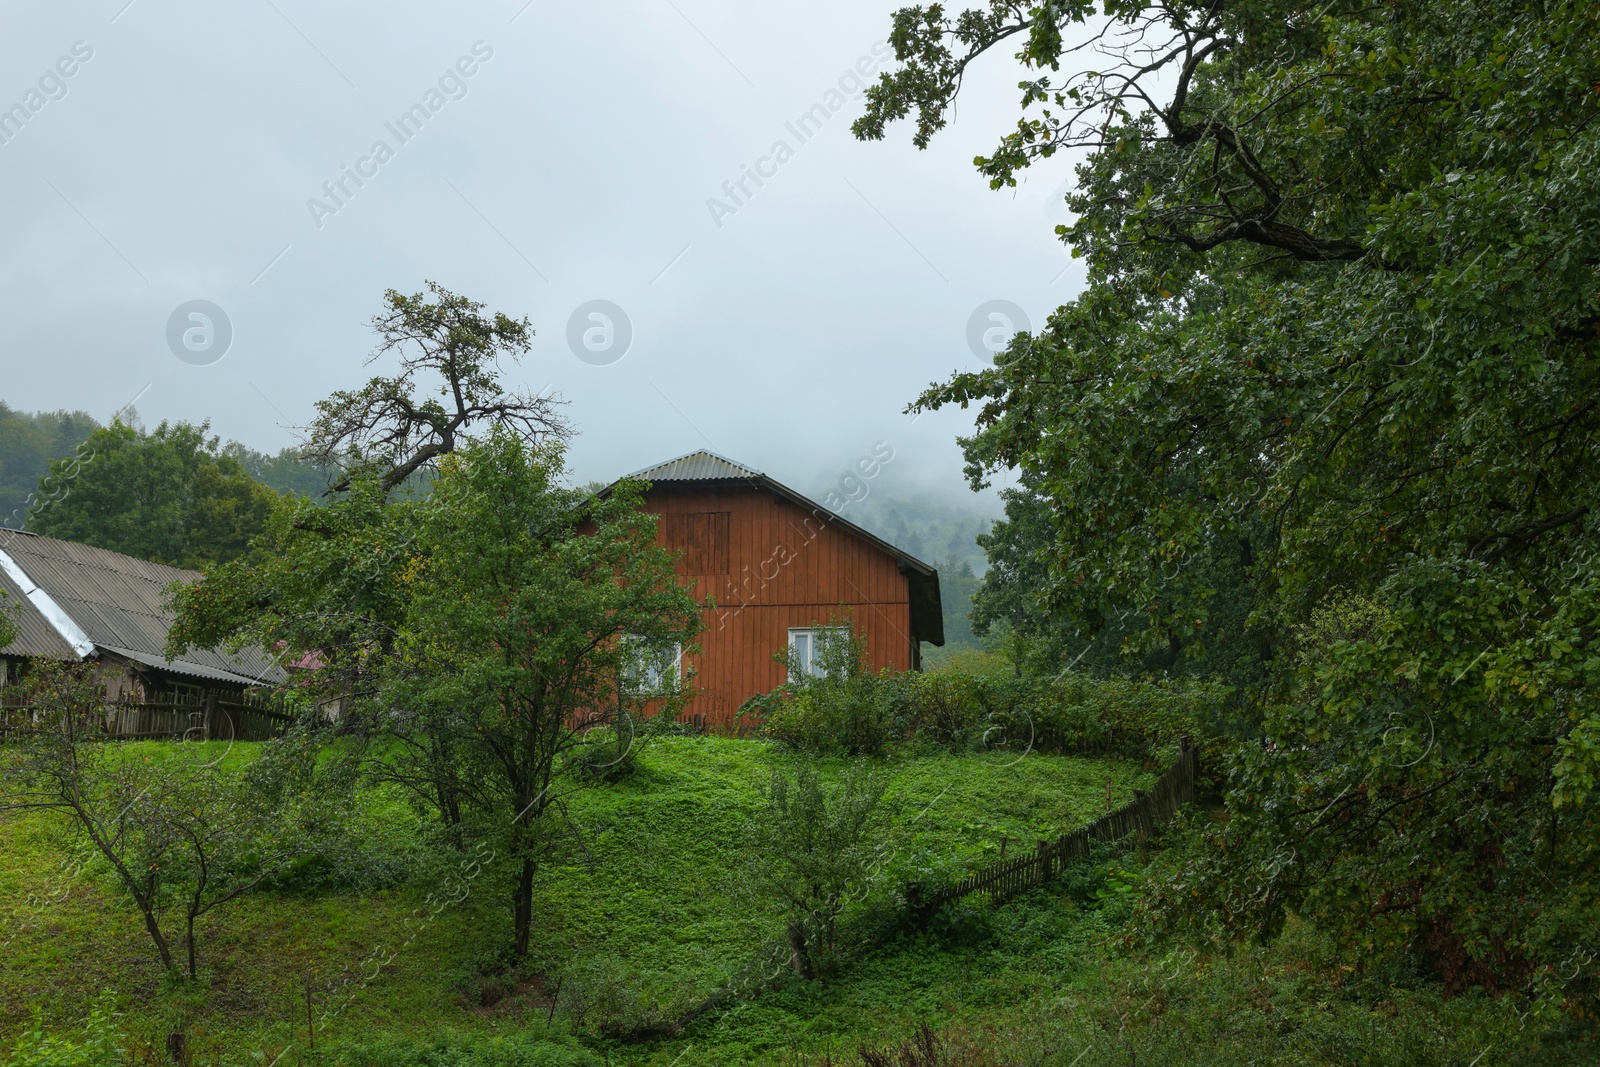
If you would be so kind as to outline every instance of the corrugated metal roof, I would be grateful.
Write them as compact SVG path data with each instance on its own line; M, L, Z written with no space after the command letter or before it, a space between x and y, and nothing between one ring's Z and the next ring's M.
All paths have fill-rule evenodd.
M0 547L68 615L96 646L144 663L184 673L247 684L282 681L284 670L258 649L245 649L235 657L216 650L193 650L179 660L168 662L162 652L172 617L164 604L171 585L196 581L199 573L163 565L99 548L23 532L7 531ZM53 644L42 630L50 624L24 599L13 582L6 582L7 591L17 603L20 637L3 651L14 654L77 658L58 633Z
M257 684L275 679L254 677L249 670L250 663L242 656L234 658L235 669L230 671L182 660L170 661L163 657L138 651L110 646L102 646L105 650L142 664L185 675L210 680L236 682L247 680Z
M654 482L663 481L702 481L737 480L763 477L761 472L745 467L717 454L702 449L631 474L626 477Z
M0 590L5 594L0 600L0 609L8 612L18 634L11 644L0 648L0 652L24 656L36 656L54 659L68 660L78 658L72 646L48 620L30 604L21 588L0 568ZM0 549L4 548L11 531L0 531Z

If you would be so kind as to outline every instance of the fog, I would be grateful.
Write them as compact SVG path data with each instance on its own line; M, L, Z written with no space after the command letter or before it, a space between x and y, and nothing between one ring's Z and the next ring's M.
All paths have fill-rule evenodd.
M252 0L235 6L161 0L68 1L8 10L0 43L0 188L0 397L18 409L83 408L102 421L134 402L144 422L209 419L217 433L269 452L290 444L318 398L366 380L371 318L388 288L416 292L428 278L535 325L534 351L507 379L562 396L578 432L570 456L578 480L604 479L705 447L820 497L881 441L895 453L875 476L874 492L996 511L993 498L969 499L955 437L970 431L973 412L904 413L922 387L985 359L968 341L974 312L987 301L1009 300L1035 325L1081 285L1081 270L1053 236L1070 164L1037 170L1020 189L992 192L970 163L1015 122L1015 83L1006 56L990 57L947 131L919 153L903 123L882 143L857 143L847 127L863 110L859 85L885 66L891 3L830 2L774 7L705 0L314 4L308 0Z

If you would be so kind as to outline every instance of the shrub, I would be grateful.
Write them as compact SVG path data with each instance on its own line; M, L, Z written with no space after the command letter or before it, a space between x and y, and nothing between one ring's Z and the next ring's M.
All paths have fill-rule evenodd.
M953 748L968 747L992 725L988 721L990 714L984 698L988 680L963 671L946 669L935 672L907 676L904 683L906 703L905 721L915 737Z
M760 717L762 734L797 750L814 754L877 755L890 743L927 743L954 750L1035 749L1048 752L1111 755L1165 764L1175 758L1180 738L1187 736L1214 753L1231 734L1225 719L1231 689L1221 684L1196 680L1139 679L1064 672L1053 677L1018 675L998 659L970 659L929 672L867 672L859 640L852 640L829 652L837 657L822 677L792 676L784 686L746 702L739 715Z
M751 716L761 719L763 735L798 750L815 754L878 755L888 741L904 737L905 677L892 672L872 673L865 670L865 647L860 638L840 625L846 636L826 643L820 659L821 675L808 675L793 658L792 650L786 649L774 656L787 667L788 681L770 693L751 698L740 707L739 719Z
M890 676L862 675L849 679L799 686L768 706L763 734L794 749L815 754L880 755L885 744L903 732L899 721L902 692Z
M1165 762L1175 756L1180 738L1187 735L1203 746L1221 739L1220 723L1229 688L1220 684L1196 681L1142 680L1115 677L1103 678L1067 673L1052 680L1033 697L1030 708L1040 747L1054 751L1086 751Z
M677 1014L676 1005L669 1006L646 997L639 971L614 954L586 952L562 974L558 988L560 1004L571 1025L591 1029L613 1039L636 1040L645 1035L655 1035L667 1032Z
M43 1030L40 1008L33 1011L33 1026L20 1037L6 1063L6 1067L117 1067L128 1062L126 1044L108 998L103 999L91 1010L81 1030L81 1039L47 1036Z
M802 760L791 777L783 770L775 771L765 791L765 804L753 817L747 829L745 884L756 894L777 905L783 914L795 972L808 979L827 969L834 960L839 919L852 898L865 896L880 853L871 843L878 824L875 814L884 790L883 782L861 767L850 768L835 791L824 790L816 765Z
M502 951L478 951L468 955L456 969L446 974L447 984L465 1006L472 1007L491 1007L516 991L518 976L508 955Z

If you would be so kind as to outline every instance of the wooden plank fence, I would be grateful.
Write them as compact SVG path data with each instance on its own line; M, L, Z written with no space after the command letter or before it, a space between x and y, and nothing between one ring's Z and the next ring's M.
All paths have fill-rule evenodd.
M1093 841L1117 841L1132 836L1145 836L1160 824L1172 819L1185 803L1193 803L1198 772L1198 751L1187 737L1181 740L1179 757L1148 793L1137 789L1134 800L1085 827L1061 835L1055 841L1039 840L1035 851L992 863L953 885L930 889L916 884L907 887L907 900L913 911L930 917L940 907L975 892L986 892L994 905L1035 887L1046 885L1062 872L1067 862L1088 856Z
M252 741L266 740L283 734L294 719L284 710L280 697L239 694L210 694L191 699L165 697L149 700L119 700L106 705L102 736L108 740L229 740ZM0 734L25 729L32 724L31 708L11 706L0 710Z
M265 702L215 698L198 701L159 700L136 702L118 702L110 707L107 719L107 734L120 739L229 740L253 741L270 739L283 733L292 720L291 716Z

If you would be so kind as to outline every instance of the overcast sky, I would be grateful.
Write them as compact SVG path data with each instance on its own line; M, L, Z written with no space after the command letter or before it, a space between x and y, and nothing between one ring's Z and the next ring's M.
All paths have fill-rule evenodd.
M102 420L134 399L143 421L210 419L215 432L269 452L292 443L318 397L365 381L372 317L386 288L417 291L426 278L535 324L534 350L510 378L564 395L579 432L571 456L579 479L606 479L697 448L710 448L814 494L881 440L895 449L880 486L896 496L960 485L958 435L970 428L970 413L901 414L924 384L981 363L966 338L973 310L995 298L1015 302L1035 324L1080 287L1082 274L1053 235L1070 166L1037 170L1019 190L992 192L970 163L1015 121L1016 76L999 56L971 80L957 119L926 153L913 149L904 123L883 143L857 143L847 127L863 110L857 77L882 69L893 0L826 0L795 6L714 0L460 0L447 4L241 0L55 0L6 4L0 17L0 110L21 106L0 129L0 398L20 409L83 408ZM201 325L185 362L169 345L168 319L195 299L221 307L233 338L218 361ZM616 359L623 323L586 317L589 362L568 346L569 319L595 299L621 307L633 337Z

